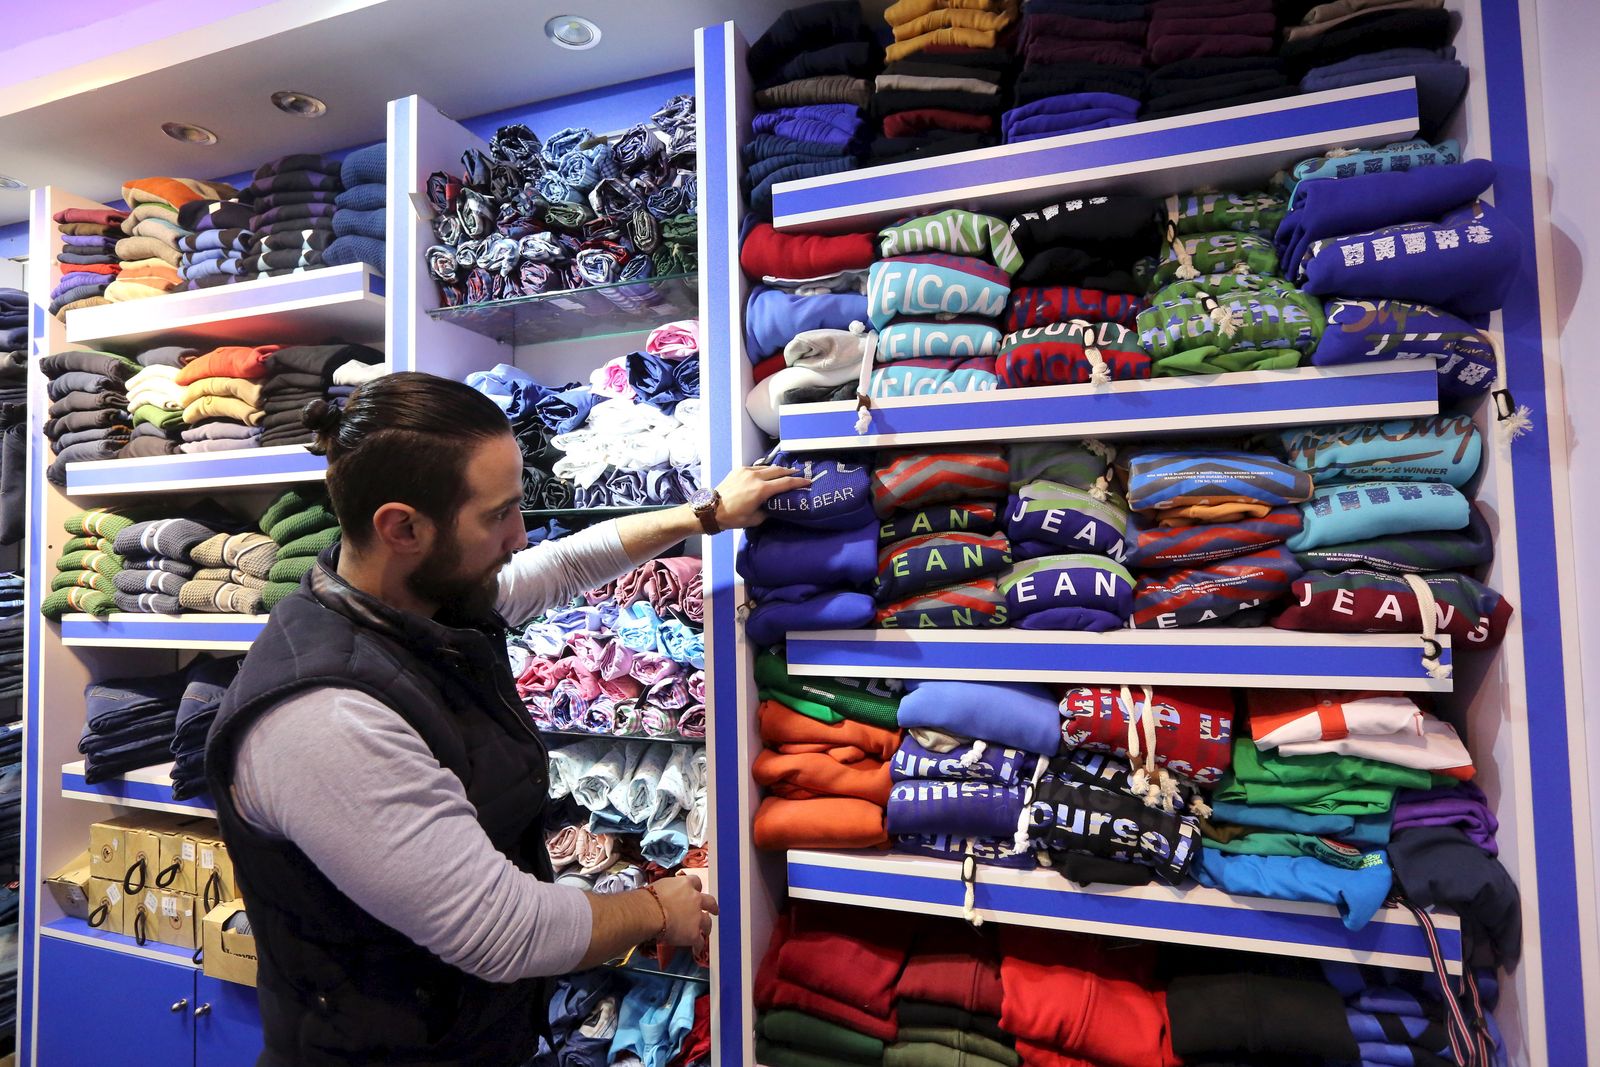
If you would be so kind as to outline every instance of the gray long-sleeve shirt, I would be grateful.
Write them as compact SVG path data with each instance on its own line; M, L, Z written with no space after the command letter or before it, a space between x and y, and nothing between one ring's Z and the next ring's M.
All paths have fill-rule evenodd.
M500 982L573 971L589 946L592 916L586 893L576 888L543 883L516 868L487 838L459 778L439 764L419 735L389 707L354 689L322 688L304 692L270 709L246 732L237 757L233 801L246 823L271 837L292 841L354 903L455 967L483 979ZM498 610L509 622L520 623L631 568L614 522L605 522L574 535L519 552L499 576Z

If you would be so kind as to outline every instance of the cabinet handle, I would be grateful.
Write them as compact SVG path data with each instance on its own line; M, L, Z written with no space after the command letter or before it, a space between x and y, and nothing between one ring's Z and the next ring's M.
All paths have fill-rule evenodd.
M174 1013L180 1012L186 1008L189 1002L187 998L182 998L171 1006L170 1011Z
M207 1002L200 1005L195 1008L193 1014L197 1018L209 1014L212 1006Z

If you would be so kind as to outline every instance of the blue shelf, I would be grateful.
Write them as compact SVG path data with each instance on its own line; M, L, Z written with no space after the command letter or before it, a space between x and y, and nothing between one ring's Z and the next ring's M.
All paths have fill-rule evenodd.
M1260 688L1371 689L1423 692L1450 692L1450 678L1432 679L1423 667L1421 639L1410 635L1359 635L1300 633L1261 627L1244 629L1198 628L1151 631L1123 630L1100 634L1070 631L987 630L846 630L788 634L787 653L790 672L804 676L964 680L976 677L1004 681L1223 686ZM1450 639L1440 634L1443 665L1451 664Z
M862 169L775 185L773 192L773 215L776 228L821 231L868 230L913 214L979 202L983 210L1000 214L1064 199L1075 193L1137 192L1161 196L1201 187L1235 188L1261 184L1271 173L1335 147L1368 147L1412 137L1419 127L1415 81L1408 77L1111 128Z
M85 920L64 917L40 926L40 933L45 936L97 946L126 954L198 967L194 962L194 949L161 944L150 939L141 947L134 938L91 928Z
M200 453L76 463L68 463L66 493L69 497L107 497L149 493L273 488L297 482L320 481L325 477L326 459L298 445L209 453Z
M1387 907L1358 932L1346 929L1334 908L1325 905L1238 896L1203 888L1078 886L1050 870L1018 871L978 865L974 893L975 908L986 921L1126 938L1429 971L1433 968L1426 936L1409 912ZM959 862L874 852L790 851L787 859L789 896L923 915L963 916L964 890ZM1462 942L1458 918L1441 912L1433 916L1442 952L1452 973L1462 971Z
M1148 433L1177 434L1433 415L1438 411L1436 360L1429 359L1131 381L874 400L867 434L855 433L857 409L854 401L785 405L779 410L783 448L798 451L1055 439L1109 438Z
M67 798L102 802L128 807L213 818L216 814L213 800L204 795L185 800L174 800L172 796L171 763L135 770L116 778L91 784L85 782L83 760L63 765L61 772L61 794Z
M129 648L231 651L247 651L266 623L267 615L202 614L170 615L127 613L113 613L103 618L79 613L70 613L63 617L60 626L62 644L74 647Z

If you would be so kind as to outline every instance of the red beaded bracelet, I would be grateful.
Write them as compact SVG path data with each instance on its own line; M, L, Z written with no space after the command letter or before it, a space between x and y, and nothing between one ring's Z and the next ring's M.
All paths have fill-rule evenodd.
M654 899L662 915L662 922L660 928L654 936L654 940L661 940L665 936L668 926L668 919L666 910L657 893L656 887L653 883L644 886L644 890Z

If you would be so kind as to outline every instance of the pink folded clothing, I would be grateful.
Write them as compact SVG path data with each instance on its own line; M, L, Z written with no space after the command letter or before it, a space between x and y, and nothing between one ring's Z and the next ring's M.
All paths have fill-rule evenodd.
M697 319L688 319L662 325L651 331L646 340L645 351L664 359L677 359L697 355L699 348L699 327Z

